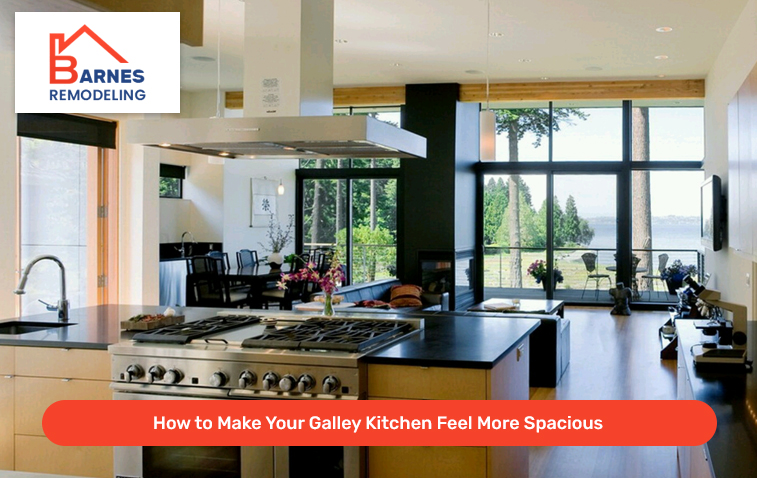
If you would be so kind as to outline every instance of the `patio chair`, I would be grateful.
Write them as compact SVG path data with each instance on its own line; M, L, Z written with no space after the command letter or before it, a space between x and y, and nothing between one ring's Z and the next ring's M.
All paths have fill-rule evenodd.
M654 288L654 283L656 279L663 283L663 287L665 285L664 281L661 276L662 272L666 267L669 258L668 254L663 253L658 256L658 266L657 270L658 274L652 274L642 275L641 278L651 281L651 286L649 289L650 302L652 298L652 292Z
M610 287L612 287L612 281L609 274L599 273L597 271L597 254L588 252L581 256L587 271L587 276L582 296L583 299L589 281L591 280L595 281L596 300L598 300L599 294L599 284L603 279L607 279Z

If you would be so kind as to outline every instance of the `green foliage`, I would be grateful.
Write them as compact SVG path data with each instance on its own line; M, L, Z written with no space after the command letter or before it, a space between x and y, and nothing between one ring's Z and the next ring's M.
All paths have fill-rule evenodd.
M181 179L175 178L169 178L161 177L159 185L159 197L176 198L182 198L181 187Z
M361 283L373 281L379 274L384 277L391 275L396 263L396 243L393 233L384 227L378 226L372 231L368 225L361 225L353 228L353 254L352 258L353 268L353 283ZM343 245L346 241L346 229L342 229L337 234L337 242Z
M539 147L543 138L549 135L550 118L548 109L532 108L520 108L516 109L495 109L497 134L512 134L517 140L521 140L528 131L535 135L534 147ZM573 117L584 120L588 117L586 113L579 109L573 108L554 108L552 122L552 131L558 132L563 124L573 124Z

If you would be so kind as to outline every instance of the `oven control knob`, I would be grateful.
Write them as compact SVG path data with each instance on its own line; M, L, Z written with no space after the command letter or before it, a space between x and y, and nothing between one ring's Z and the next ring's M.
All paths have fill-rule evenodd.
M184 378L183 374L180 370L171 368L165 373L163 381L170 384L175 384L181 382Z
M226 374L222 372L218 371L219 372L214 372L210 379L210 385L218 388L222 387L228 382L228 378Z
M147 377L148 383L152 383L155 381L161 381L164 377L166 371L163 366L157 365L153 365L155 366L150 367L148 371Z
M125 380L128 382L138 379L144 376L144 371L141 366L136 364L132 364L127 367L125 374Z
M285 375L279 382L279 386L282 391L287 392L291 390L295 387L296 381L295 377L291 375Z
M274 387L278 384L279 380L279 376L274 372L267 372L263 378L263 389L267 391Z
M309 390L313 388L315 381L311 375L304 374L299 377L297 386L300 393L304 393Z
M239 388L243 389L250 385L256 384L257 378L255 373L248 370L244 370L241 374L239 378Z
M323 380L323 393L330 394L339 389L340 385L339 379L336 376L330 375Z

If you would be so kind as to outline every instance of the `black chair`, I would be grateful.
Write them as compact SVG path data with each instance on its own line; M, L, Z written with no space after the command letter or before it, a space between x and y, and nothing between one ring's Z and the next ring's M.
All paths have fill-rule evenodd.
M217 251L211 251L206 255L215 261L215 269L217 273L221 274L225 273L230 269L230 265L228 253Z
M309 287L308 281L299 281L297 282L291 282L287 284L287 289L281 290L277 289L269 289L264 291L260 294L259 303L255 305L269 310L270 304L275 303L279 305L280 310L292 310L294 303L302 302L304 293Z
M642 275L641 278L647 280L651 282L649 289L649 293L650 301L652 298L652 292L654 289L654 281L658 280L663 283L663 287L665 285L664 281L661 276L666 267L669 258L668 254L663 253L658 256L658 264L657 275L653 274Z
M256 250L242 249L236 253L237 260L237 264L239 268L255 266L259 264L258 254Z
M204 256L195 256L188 260L189 273L187 277L187 288L186 292L188 306L209 307L241 307L250 304L249 286L239 289L231 287L225 273L220 269L223 259Z
M599 296L599 284L601 280L606 279L608 280L610 287L612 287L612 281L609 274L599 273L597 271L597 254L588 252L581 256L587 271L588 272L582 296L583 299L589 280L595 280L596 298L597 300Z

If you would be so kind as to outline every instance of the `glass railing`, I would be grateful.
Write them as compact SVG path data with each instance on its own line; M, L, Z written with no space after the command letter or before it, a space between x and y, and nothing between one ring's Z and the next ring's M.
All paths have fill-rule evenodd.
M563 281L554 281L554 298L574 302L589 302L610 303L612 299L607 291L616 285L616 270L615 249L603 248L578 247L574 248L555 248L555 269L559 270ZM546 298L544 286L527 273L529 266L537 260L546 261L546 250L534 248L515 248L486 246L484 250L484 298ZM669 292L668 284L660 277L660 261L670 266L675 260L680 260L683 264L696 266L698 271L703 271L703 255L696 250L688 249L634 249L633 253L638 261L631 284L626 284L633 289L634 300L659 303L673 303L677 301L676 295ZM520 277L512 271L520 269ZM520 252L519 266L516 250Z

